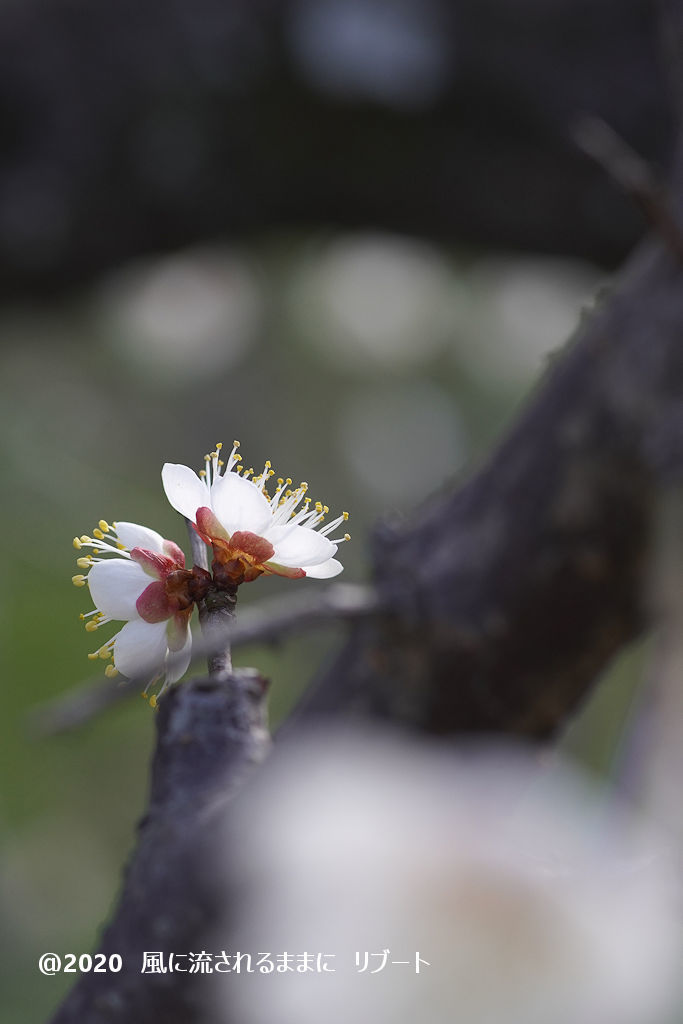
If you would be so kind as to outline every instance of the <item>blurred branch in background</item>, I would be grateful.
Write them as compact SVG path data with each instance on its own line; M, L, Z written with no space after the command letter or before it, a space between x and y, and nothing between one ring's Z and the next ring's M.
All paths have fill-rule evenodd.
M233 648L259 643L276 643L296 633L326 626L338 621L351 621L379 614L382 610L373 587L339 583L330 586L315 595L296 596L288 599L277 598L246 608L226 632L225 637ZM100 679L86 684L34 711L31 717L32 727L38 735L47 736L80 726L111 706L139 692L149 679L143 671L138 678L123 680ZM195 637L192 650L192 663L211 657L222 648L223 638L220 634L211 640Z

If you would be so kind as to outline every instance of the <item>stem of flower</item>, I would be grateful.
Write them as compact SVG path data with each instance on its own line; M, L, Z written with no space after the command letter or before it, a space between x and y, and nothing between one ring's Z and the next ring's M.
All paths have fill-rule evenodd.
M210 677L218 677L230 674L232 670L230 635L236 616L237 586L233 588L210 588L205 598L199 602L199 618L204 638L212 652L208 657L208 669Z

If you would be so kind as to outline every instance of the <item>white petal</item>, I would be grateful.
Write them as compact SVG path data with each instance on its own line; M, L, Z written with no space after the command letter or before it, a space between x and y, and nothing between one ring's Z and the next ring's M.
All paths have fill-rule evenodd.
M162 482L167 498L174 509L194 522L197 508L211 505L208 489L204 483L189 467L179 464L167 464L162 467Z
M167 659L166 682L171 684L179 680L185 673L189 665L191 657L192 639L190 628L188 623L186 642L180 650L174 652L170 652Z
M166 629L166 622L151 624L140 620L127 623L116 637L113 651L115 667L124 675L130 677L138 675L145 677L155 674L162 669L167 650Z
M274 547L275 551L271 560L285 566L305 568L326 561L336 553L337 546L330 541L313 530L302 526L276 526L269 529L266 536Z
M272 519L272 514L269 503L259 487L235 473L230 472L216 480L212 486L211 493L213 509L221 524L230 534L239 530L250 531L261 535Z
M112 558L95 564L90 570L87 581L94 604L105 616L115 619L126 620L139 618L136 606L136 601L151 581L140 565L127 559Z
M343 566L337 559L331 558L326 561L314 566L310 566L305 569L306 576L311 578L324 579L330 578L336 576L343 571Z
M163 546L164 538L157 532L149 528L133 523L117 521L115 529L118 537L122 544L129 550L135 547L139 547L163 554Z

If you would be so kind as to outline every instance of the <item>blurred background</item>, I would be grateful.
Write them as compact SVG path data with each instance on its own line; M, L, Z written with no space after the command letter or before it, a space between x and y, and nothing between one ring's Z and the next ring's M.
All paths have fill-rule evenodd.
M163 461L200 466L215 442L240 438L246 466L271 459L278 474L309 480L311 496L351 515L352 542L343 548L344 580L363 580L368 572L368 536L379 517L409 513L435 488L476 468L641 231L634 211L571 144L571 123L586 110L606 117L653 161L667 160L671 122L649 4L568 2L503 4L312 0L284 3L121 4L7 3L0 7L0 457L3 477L1 618L0 961L3 1019L21 1024L45 1019L73 978L42 978L35 968L40 952L89 951L109 912L146 798L154 722L148 706L135 698L70 734L42 739L30 731L30 712L96 674L78 615L90 607L86 591L72 588L73 536L92 531L99 519L141 521L188 548L180 519L165 502L159 478ZM650 661L646 644L621 657L570 729L563 745L590 770L619 784L622 743ZM272 680L271 721L277 727L339 635L330 631L239 653L237 664L253 665ZM265 578L241 589L242 604L273 595L289 582Z

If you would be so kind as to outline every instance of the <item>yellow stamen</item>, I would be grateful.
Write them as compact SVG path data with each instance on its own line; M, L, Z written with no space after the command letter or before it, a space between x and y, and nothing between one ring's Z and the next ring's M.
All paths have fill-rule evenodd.
M93 563L92 558L88 557L79 557L76 564L80 568L89 568Z
M85 576L81 574L76 575L72 576L72 583L77 587L82 587L86 585L86 580Z
M154 709L156 709L157 705L157 699L156 695L152 694L149 698L149 702L150 706Z
M104 645L103 647L99 649L98 654L99 658L103 660L109 660L112 656L112 651Z
M79 537L75 537L73 540L73 545L76 550L80 550L82 546L82 542Z
M99 627L100 623L96 620L92 620L87 622L85 626L85 630L89 632L95 632Z
M103 540L104 538L104 534L100 528L95 528L93 531L93 536L98 540Z
M219 452L220 452L223 447L223 442L218 442L216 445L216 451Z
M111 664L106 666L105 671L105 675L109 678L113 678L118 675L118 671L113 664Z
M240 441L238 440L233 440L233 447L238 448L240 447Z
M88 654L87 657L90 660L98 660L99 658L99 652L96 651Z
M98 524L99 528L105 533L109 533L110 529L111 529L109 525L105 520L101 519Z

